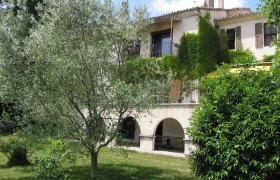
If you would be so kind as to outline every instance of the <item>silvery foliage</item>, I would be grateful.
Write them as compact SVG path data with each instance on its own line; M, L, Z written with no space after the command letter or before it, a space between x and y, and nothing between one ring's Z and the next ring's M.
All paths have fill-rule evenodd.
M72 137L81 141L85 147L92 151L98 152L100 148L109 144L117 136L119 126L123 118L131 113L138 113L148 109L155 103L155 96L168 89L167 82L155 79L126 83L126 78L123 73L123 65L128 58L128 54L132 47L141 41L145 37L141 34L148 23L145 8L137 9L131 13L126 4L120 7L114 7L109 0L102 2L95 0L50 0L47 4L47 8L41 16L43 23L39 24L37 28L32 30L30 37L27 42L25 52L32 63L32 102L38 106L36 107L38 119L48 119L51 123L55 122L61 129L65 128L63 132Z
M14 90L19 87L16 83L21 83L17 75L21 68L17 66L23 66L26 61L25 60L24 53L23 44L25 37L28 32L27 25L28 21L28 17L25 13L21 13L17 16L14 16L11 12L10 14L8 9L1 9L0 14L1 17L0 22L1 23L0 30L0 60L1 58L0 64L1 72L0 70L1 81L0 83L1 87L1 91L0 97L6 97L7 93ZM9 76L6 75L9 74Z
M29 34L29 29L32 23L32 17L24 11L18 11L17 17L14 15L12 9L13 5L13 1L5 1L10 4L2 9L0 9L0 69L0 101L3 103L12 103L16 104L16 108L21 110L25 109L22 105L25 98L28 94L29 89L25 88L25 83L30 83L30 74L29 70L30 62L26 57L25 52L25 41ZM20 7L26 2L24 1L18 1ZM21 117L22 120L25 117Z

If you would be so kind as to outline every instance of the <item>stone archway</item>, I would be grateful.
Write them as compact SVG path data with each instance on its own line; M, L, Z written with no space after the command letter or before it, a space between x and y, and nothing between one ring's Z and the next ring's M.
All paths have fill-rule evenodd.
M154 143L154 150L171 151L180 152L184 152L184 140L185 134L181 124L175 119L171 118L169 118L162 120L157 126L154 134L155 138Z
M130 146L140 147L140 136L141 132L139 124L136 120L136 119L130 116L124 118L122 122L120 132L125 140L129 145Z

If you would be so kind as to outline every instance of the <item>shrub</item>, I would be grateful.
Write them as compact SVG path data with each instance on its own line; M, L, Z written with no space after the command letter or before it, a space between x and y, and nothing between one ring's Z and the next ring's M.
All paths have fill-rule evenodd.
M262 62L273 62L273 61L275 57L275 55L265 55L262 60Z
M167 54L157 59L157 63L159 64L161 71L164 71L166 73L171 72L173 76L173 78L180 78L181 73L180 70L180 66L179 59L177 57L170 54Z
M207 79L202 82L201 87L207 97L202 100L200 108L196 109L191 119L192 123L188 131L194 142L198 147L191 155L191 161L194 172L206 179L265 179L276 174L280 167L280 113L279 106L280 98L279 94L280 90L280 71L266 72L257 72L245 70L237 74L230 73L228 70L221 70L221 75L216 78Z
M159 73L160 68L158 64L157 63L157 58L151 57L153 58L140 58L132 60L127 61L124 65L124 70L123 72L125 77L128 82L133 83L138 81L147 80L150 78L156 78L158 71Z
M0 152L2 152L8 159L7 165L10 167L15 166L23 166L30 165L30 163L27 157L28 151L27 144L25 140L21 138L15 137L10 137L6 139L3 139L0 144Z
M65 162L69 162L74 163L75 159L75 157L71 149L69 144L62 140L56 140L49 138L48 141L50 142L50 146L44 151L44 154L38 157L35 157L35 161L34 176L41 179L47 178L54 179L66 179L68 176L68 171L62 168L62 164Z
M180 60L181 68L184 72L183 74L187 76L191 79L195 79L197 76L196 72L197 66L199 62L199 35L197 34L191 33L187 33L183 35L180 40L180 44L178 50L178 59Z
M198 34L186 33L182 36L180 40L180 44L178 50L178 57L180 64L180 66L183 71L183 75L187 77L188 80L191 80L199 78L212 71L216 69L216 66L228 61L227 50L222 50L219 43L220 38L217 29L211 24L210 20L211 18L209 12L203 17L199 15L199 29Z
M172 74L174 78L177 77L180 72L178 71L179 65L178 58L172 55L168 54L158 58L153 57L147 58L140 58L132 60L127 61L124 65L124 69L123 73L127 81L132 83L136 81L145 81L153 79L159 79L157 78L167 79L169 75L171 75Z
M22 117L22 111L17 104L13 103L6 103L8 102L1 101L1 97L0 100L0 131L5 132L14 132L20 127L19 125L19 121Z
M229 58L232 64L248 64L257 62L257 60L252 51L248 49L246 49L240 48L242 49L234 50L229 50Z
M221 59L221 51L219 41L220 40L218 32L216 28L211 24L210 20L211 18L210 13L206 13L205 17L199 16L199 57L198 76L202 76L216 69L216 66L220 64L222 60Z

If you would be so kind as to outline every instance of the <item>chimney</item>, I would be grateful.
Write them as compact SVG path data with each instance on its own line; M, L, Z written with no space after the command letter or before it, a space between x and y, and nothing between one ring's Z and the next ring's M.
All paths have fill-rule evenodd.
M224 0L218 0L218 8L220 8L224 9Z
M206 7L213 8L214 8L214 0L206 0L205 3L206 3Z

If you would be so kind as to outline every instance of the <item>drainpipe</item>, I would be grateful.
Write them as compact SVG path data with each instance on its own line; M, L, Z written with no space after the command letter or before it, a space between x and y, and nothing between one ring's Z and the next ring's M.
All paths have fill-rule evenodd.
M173 47L173 16L171 16L171 29L170 34L171 32L170 37L170 49L172 56L173 54L173 49L172 51Z

